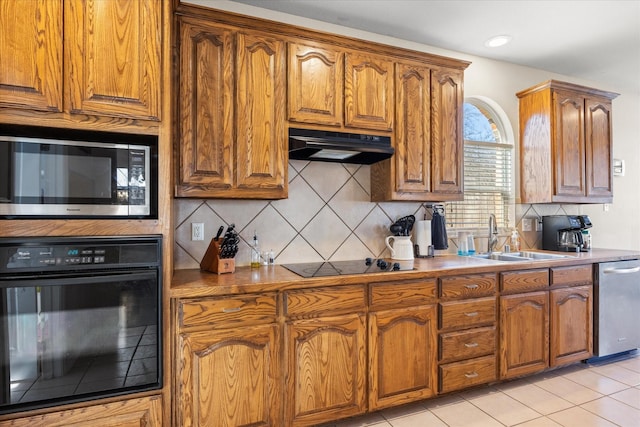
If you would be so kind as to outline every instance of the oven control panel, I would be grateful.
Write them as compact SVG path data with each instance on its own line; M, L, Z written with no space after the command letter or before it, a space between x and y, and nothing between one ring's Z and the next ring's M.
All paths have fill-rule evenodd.
M144 265L157 265L160 261L160 250L158 242L103 242L98 241L84 242L65 242L64 240L48 242L44 244L40 242L13 244L4 244L0 238L0 272L20 271L35 272L50 270L72 270L76 269L116 267L126 267Z

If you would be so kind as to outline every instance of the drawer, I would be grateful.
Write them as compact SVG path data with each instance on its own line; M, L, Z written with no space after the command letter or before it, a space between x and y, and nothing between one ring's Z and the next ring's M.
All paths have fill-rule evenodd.
M521 292L526 292L536 290L540 290L548 288L549 284L549 270L545 268L546 269L540 269L520 271L506 272L500 273L501 283L501 291L506 293Z
M375 310L383 308L395 308L416 306L434 303L436 299L436 279L426 279L418 281L408 281L388 283L374 283L370 285L370 307Z
M496 365L496 357L492 355L465 361L440 365L439 370L440 392L449 392L462 389L469 387L494 381L497 379Z
M567 267L561 267L551 268L551 282L552 286L573 285L591 285L593 282L593 277L592 264Z
M353 286L340 286L288 291L286 291L284 297L285 305L284 307L285 315L292 317L313 317L336 314L337 313L347 313L359 311L365 311L367 305L364 285L355 285Z
M483 296L489 296L495 294L496 288L496 273L491 273L487 274L482 274L462 276L441 277L440 282L439 297L447 299L458 299L475 298Z
M453 332L440 334L439 342L440 356L440 361L444 363L467 359L494 354L496 351L496 327L485 327L472 329L459 332Z
M471 300L444 302L440 303L440 329L455 329L470 328L485 325L490 325L496 322L496 297L487 297L485 298L479 298Z
M186 327L212 325L217 328L225 328L248 325L275 322L277 313L275 294L257 294L226 298L194 299L179 300L178 305L179 327Z

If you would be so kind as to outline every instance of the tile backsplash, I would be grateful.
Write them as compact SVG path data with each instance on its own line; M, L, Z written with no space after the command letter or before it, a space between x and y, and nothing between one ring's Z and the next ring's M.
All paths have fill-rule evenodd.
M389 257L383 239L390 234L389 227L396 219L411 213L422 219L424 210L420 202L399 202L375 203L370 201L370 166L291 160L289 164L289 199L269 201L263 200L175 199L175 230L174 269L197 268L211 240L220 226L234 223L241 237L240 247L236 259L236 265L248 265L250 261L250 246L254 232L258 235L261 250L274 250L276 264L314 261L363 259L367 257ZM523 217L537 218L543 215L577 213L577 207L553 205L516 205L516 221L518 228ZM539 247L541 232L521 232L523 249ZM203 241L191 241L191 223L204 223L205 236ZM449 253L457 251L455 232L449 232ZM475 247L486 248L486 239L481 232ZM509 233L502 229L499 249L505 243Z

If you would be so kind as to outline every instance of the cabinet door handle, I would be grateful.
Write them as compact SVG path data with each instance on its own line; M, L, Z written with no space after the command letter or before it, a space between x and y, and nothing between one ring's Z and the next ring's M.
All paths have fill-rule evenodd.
M468 312L470 313L466 313L464 314L468 317L474 317L478 315L478 312Z
M471 284L469 285L465 285L465 288L470 289L475 289L479 288L479 285L475 284Z
M472 343L465 343L464 346L468 348L473 348L478 346L478 343L474 342Z
M479 374L478 373L474 371L475 372L466 373L463 375L467 378L473 378L478 377Z
M221 311L224 313L231 313L240 311L241 309L240 307L237 307L233 308L225 308Z

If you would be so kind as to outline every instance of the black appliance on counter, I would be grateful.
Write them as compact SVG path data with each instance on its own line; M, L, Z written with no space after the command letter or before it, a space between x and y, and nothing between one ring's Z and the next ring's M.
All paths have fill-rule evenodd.
M156 389L162 387L162 311L161 306L162 236L120 237L44 237L0 239L0 414L11 413Z
M592 223L587 215L552 215L552 216L542 216L543 236L542 249L547 250L570 252L575 252L588 251L590 248L585 248L582 231L592 227Z

